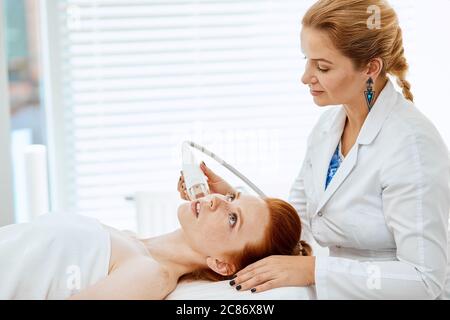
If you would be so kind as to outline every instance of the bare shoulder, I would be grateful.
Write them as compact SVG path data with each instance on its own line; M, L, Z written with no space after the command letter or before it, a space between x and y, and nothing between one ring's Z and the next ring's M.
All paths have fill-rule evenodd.
M70 299L81 299L85 300L98 299L118 299L122 300L126 299L141 300L156 300L163 299L173 290L176 285L176 281L170 277L170 272L161 267L155 260L142 257L137 257L124 261L119 265L106 277L95 284L70 297Z
M127 261L131 261L138 257L143 257L147 255L147 251L143 245L138 239L136 234L131 231L125 230L118 230L109 226L105 225L104 226L108 231L110 235L111 247L111 254L109 266L109 273L113 272L116 269L121 265Z
M176 287L177 279L173 277L170 270L151 258L147 257L136 257L123 264L120 268L125 268L129 271L131 279L130 280L131 282L139 283L140 288L146 296L147 294L150 299L164 299Z

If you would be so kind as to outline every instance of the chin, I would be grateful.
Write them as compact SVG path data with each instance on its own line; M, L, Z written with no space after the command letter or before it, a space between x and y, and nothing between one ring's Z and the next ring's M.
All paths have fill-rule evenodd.
M331 104L327 103L325 102L327 101L318 100L314 99L314 103L318 106L321 107L328 106Z

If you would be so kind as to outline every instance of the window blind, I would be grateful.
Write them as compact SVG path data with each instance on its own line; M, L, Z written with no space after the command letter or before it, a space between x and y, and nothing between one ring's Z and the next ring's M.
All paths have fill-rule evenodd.
M134 228L134 206L124 198L140 190L175 191L181 166L180 149L182 140L193 140L218 154L240 170L269 195L286 198L291 184L299 171L306 147L306 138L323 110L315 106L307 88L299 82L304 66L300 48L301 16L314 1L282 0L273 1L255 0L197 0L132 1L116 0L49 0L42 6L46 28L44 39L47 49L44 53L48 68L47 105L48 111L52 177L52 201L55 210L74 211L97 218L106 223L121 228ZM238 184L210 160L203 157L206 163L225 177ZM395 1L407 11L411 3Z

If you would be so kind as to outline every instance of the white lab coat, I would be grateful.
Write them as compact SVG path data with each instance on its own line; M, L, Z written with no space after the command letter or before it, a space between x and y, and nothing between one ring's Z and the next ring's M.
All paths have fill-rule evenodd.
M306 155L301 170L291 190L290 201L296 208L302 220L302 239L329 248L329 256L316 256L315 285L318 299L434 299L441 295L446 277L447 255L447 229L450 206L450 170L448 149L432 123L409 101L396 91L390 79L379 96L367 117L357 139L325 191L325 183L329 163L343 132L346 115L343 106L338 106L324 112L309 136Z

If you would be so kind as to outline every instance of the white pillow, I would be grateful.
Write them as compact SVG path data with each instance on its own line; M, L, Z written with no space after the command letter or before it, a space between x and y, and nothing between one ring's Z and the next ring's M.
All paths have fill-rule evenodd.
M309 287L282 287L273 289L259 293L253 293L249 290L243 291L237 291L234 287L230 286L228 280L215 282L200 280L194 281L184 281L178 284L175 290L165 298L168 300L316 300L315 288L313 286Z

